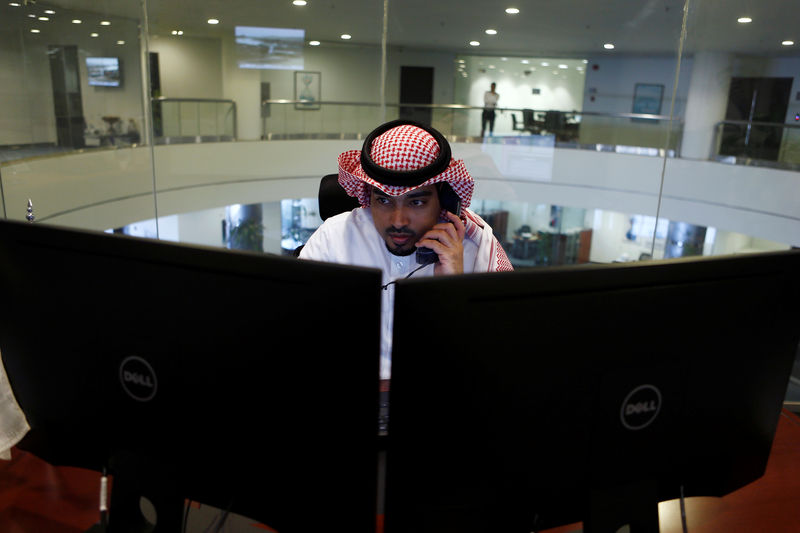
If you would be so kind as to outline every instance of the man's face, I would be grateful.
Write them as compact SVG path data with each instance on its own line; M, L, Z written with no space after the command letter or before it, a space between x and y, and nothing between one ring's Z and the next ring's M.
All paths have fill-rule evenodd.
M390 196L373 187L371 193L370 207L375 227L384 240L388 249L392 254L404 256L415 252L416 248L415 243L430 229L438 222L441 209L438 195L435 185L429 185L412 191L401 196Z

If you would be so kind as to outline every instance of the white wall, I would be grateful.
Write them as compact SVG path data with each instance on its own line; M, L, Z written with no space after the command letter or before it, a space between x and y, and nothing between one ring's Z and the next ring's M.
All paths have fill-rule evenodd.
M39 143L51 143L56 141L54 110L49 64L43 44L34 42L25 35L22 28L0 25L0 103L0 123L0 145Z
M138 22L130 19L107 17L112 23L98 38L91 38L89 24L71 24L68 20L74 13L76 17L84 17L79 13L62 10L62 18L65 22L60 27L52 21L49 26L41 24L41 33L34 34L14 25L0 24L0 121L0 145L39 143L55 143L56 137L52 85L47 51L48 45L77 46L80 86L84 117L87 123L101 130L105 128L102 116L117 116L126 123L133 118L141 131L143 124L142 73ZM85 61L88 56L112 56L121 58L122 72L122 87L89 87ZM125 45L117 45L118 40L124 41Z
M588 58L585 89L583 96L582 110L591 113L632 113L636 83L664 85L660 115L669 115L678 62L676 56L620 56L607 54ZM579 142L587 144L599 143L641 146L665 147L668 122L638 122L625 118L610 118L587 115L582 117ZM685 57L681 59L679 80L675 98L675 116L682 116L686 106L692 60Z
M285 141L171 145L155 147L156 183L151 178L150 148L101 151L10 163L3 167L4 192L9 219L24 219L27 198L32 198L38 220L93 229L117 227L154 217L153 185L158 189L158 214L162 216L195 211L237 203L275 202L285 198L312 198L317 195L320 177L330 171L341 151L358 148L361 142L355 141ZM463 160L476 181L475 199L548 204L653 216L657 213L662 160L658 158L581 150L554 149L551 176L528 175L518 166L509 171L478 143L453 143L454 154ZM660 217L735 232L786 244L800 246L800 183L795 172L700 161L668 160Z
M182 36L163 36L153 35L148 42L149 51L158 53L161 88L161 96L172 98L223 98L222 48L221 40L212 38L197 38Z
M669 115L670 106L677 66L677 56L620 56L607 55L588 57L585 90L583 100L583 111L610 113L633 113L633 98L636 84L640 83L665 85L660 115ZM680 77L677 90L675 111L679 116L683 113L688 93L688 75L691 71L692 58L684 57L681 61Z
M581 58L565 59L473 56L459 55L457 59L463 60L462 66L455 74L455 98L453 103L482 107L484 93L489 90L492 82L496 83L496 91L500 96L498 108L572 111L581 109L584 91L586 65ZM513 134L511 114L500 112L496 114L494 135ZM476 136L480 133L481 111L474 110L469 113L465 130ZM517 119L521 120L521 114L517 112ZM566 65L566 70L557 65Z

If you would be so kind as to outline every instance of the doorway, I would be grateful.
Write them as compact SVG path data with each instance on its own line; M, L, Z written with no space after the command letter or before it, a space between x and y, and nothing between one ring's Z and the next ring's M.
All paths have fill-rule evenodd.
M432 109L428 107L418 107L404 104L432 104L433 98L433 87L434 67L401 66L400 81L400 101L399 118L416 121L429 126L432 122Z
M786 116L793 78L763 78L733 77L731 82L725 120L746 121L746 125L725 124L723 128L719 155L729 155L769 161L778 161L784 128L780 126L754 125L750 123L770 123L783 124Z

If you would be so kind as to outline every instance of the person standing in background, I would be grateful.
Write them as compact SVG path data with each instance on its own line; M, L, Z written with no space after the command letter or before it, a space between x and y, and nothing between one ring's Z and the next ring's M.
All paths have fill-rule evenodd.
M492 82L490 86L490 90L484 93L484 109L482 113L481 130L481 136L482 138L485 134L487 122L489 127L489 135L493 135L493 130L495 118L495 109L500 96L496 91L496 83Z

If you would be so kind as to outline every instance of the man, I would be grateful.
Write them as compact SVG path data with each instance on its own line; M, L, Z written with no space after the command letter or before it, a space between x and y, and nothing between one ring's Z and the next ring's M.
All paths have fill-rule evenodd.
M485 133L487 122L489 126L489 134L493 135L493 130L495 118L495 109L500 95L495 91L496 85L493 81L490 86L490 91L486 91L484 94L484 109L482 114L481 133L481 137L483 137Z
M309 239L300 253L300 258L356 265L381 269L383 273L384 292L382 302L381 377L388 380L390 373L394 280L412 276L425 276L513 270L511 264L488 224L468 209L475 184L461 160L453 160L448 142L438 131L410 121L398 120L382 125L368 136L362 149L343 152L338 159L340 184L349 195L357 199L361 207L327 219ZM417 259L419 248L429 248L431 259Z

